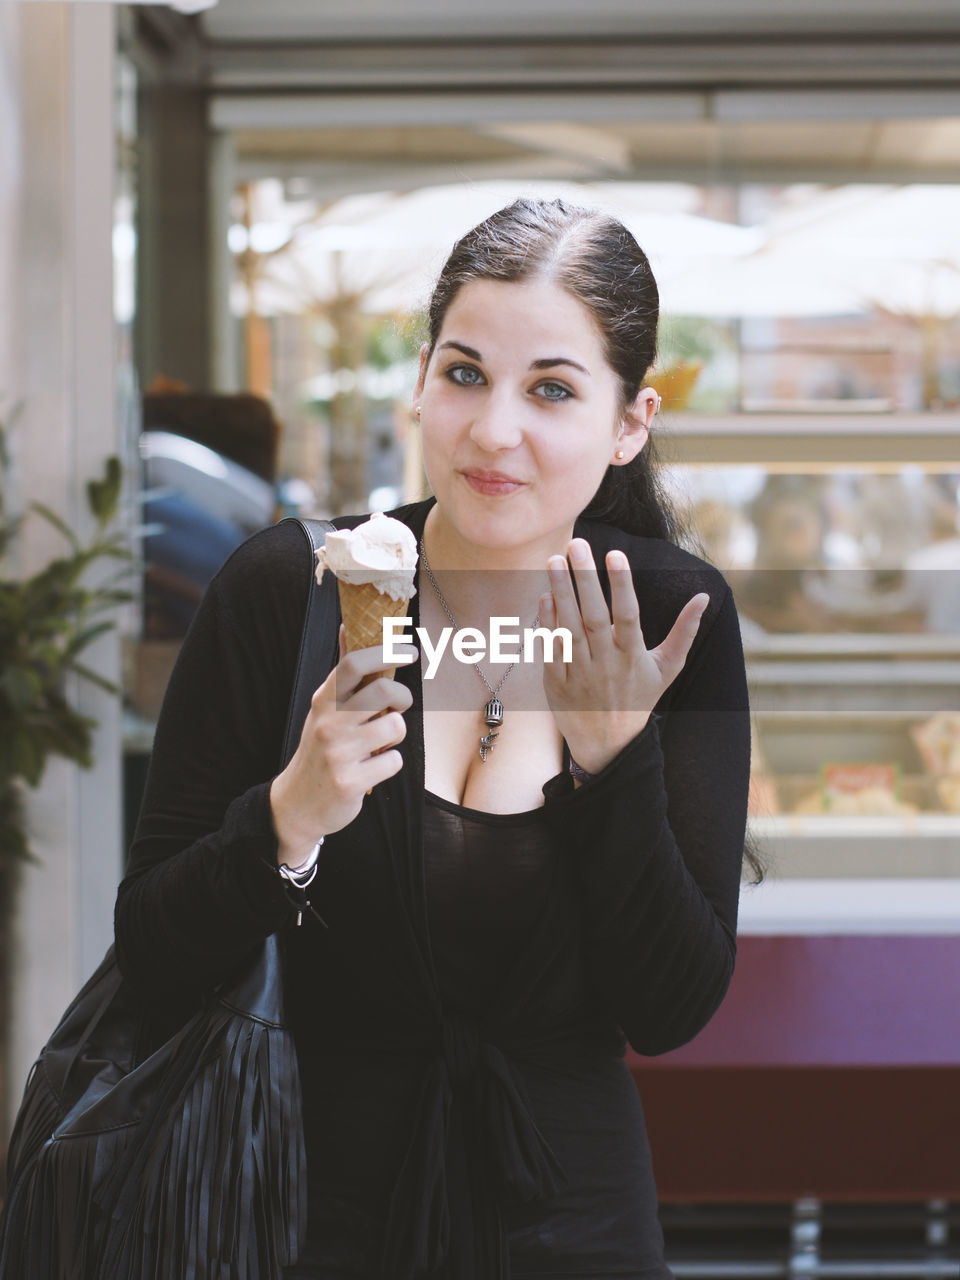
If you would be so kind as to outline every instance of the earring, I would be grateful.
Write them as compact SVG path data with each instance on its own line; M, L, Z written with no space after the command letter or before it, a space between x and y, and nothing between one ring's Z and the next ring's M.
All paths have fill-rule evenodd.
M421 408L418 404L413 410L415 418L419 421L421 417Z
M662 403L662 396L657 393L656 404L654 409L653 416L658 415L660 411Z
M624 458L624 454L622 450L617 450L615 454L615 458L620 459Z

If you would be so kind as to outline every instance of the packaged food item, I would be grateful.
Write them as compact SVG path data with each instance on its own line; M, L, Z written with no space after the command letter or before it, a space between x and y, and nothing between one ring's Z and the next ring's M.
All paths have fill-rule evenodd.
M912 726L911 733L927 771L935 775L960 775L960 711L941 711L924 721Z
M895 763L830 763L822 766L819 787L803 796L792 811L797 814L825 814L833 816L900 816L918 812L917 806L902 799L900 795L900 766Z

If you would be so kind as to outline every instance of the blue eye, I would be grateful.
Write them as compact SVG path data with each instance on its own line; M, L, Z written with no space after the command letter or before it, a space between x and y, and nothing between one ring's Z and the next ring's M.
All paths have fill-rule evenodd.
M542 395L540 397L550 401L559 402L572 398L572 392L563 384L553 381L549 381L540 384L535 390Z
M457 385L464 386L475 386L483 383L483 376L477 368L471 365L458 364L450 367L446 372L446 376Z

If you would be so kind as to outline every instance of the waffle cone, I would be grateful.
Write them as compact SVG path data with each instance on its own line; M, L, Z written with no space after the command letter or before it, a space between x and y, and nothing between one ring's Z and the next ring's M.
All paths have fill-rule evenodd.
M383 619L388 616L397 618L407 616L410 599L397 600L377 590L373 584L351 584L338 580L338 591L348 651L374 646L381 647L383 642ZM364 677L361 687L385 674L391 679L395 674L395 668L385 672L376 672Z

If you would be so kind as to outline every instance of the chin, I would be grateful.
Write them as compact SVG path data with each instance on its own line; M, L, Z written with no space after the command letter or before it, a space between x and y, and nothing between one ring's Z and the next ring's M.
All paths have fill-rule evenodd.
M475 546L503 552L529 547L548 546L554 549L562 539L555 519L540 522L529 519L509 520L501 518L487 521L461 521L457 526L463 539ZM571 518L570 529L574 525Z

